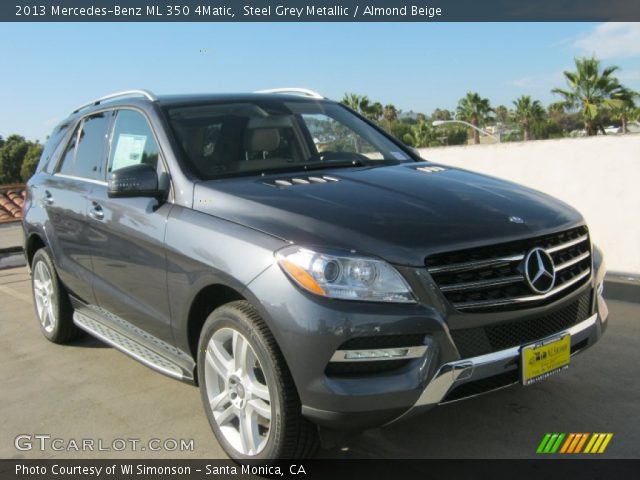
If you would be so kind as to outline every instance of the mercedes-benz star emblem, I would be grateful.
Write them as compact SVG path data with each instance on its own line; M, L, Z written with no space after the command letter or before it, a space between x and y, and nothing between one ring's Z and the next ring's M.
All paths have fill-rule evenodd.
M555 283L555 267L552 259L548 253L543 249L538 247L531 250L526 256L524 262L524 276L528 284L533 291L537 293L542 294L549 292L553 287Z

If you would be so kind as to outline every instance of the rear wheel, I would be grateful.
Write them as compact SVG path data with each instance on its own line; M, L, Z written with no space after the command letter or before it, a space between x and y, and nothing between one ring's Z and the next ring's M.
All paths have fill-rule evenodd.
M235 460L266 460L282 458L303 458L314 454L318 444L317 427L302 417L299 399L290 374L275 340L255 309L247 301L237 301L223 306L214 311L206 321L201 334L198 359L198 377L205 410L214 434L228 455Z
M32 262L32 289L36 313L40 328L46 338L55 343L65 343L80 336L81 332L72 321L73 310L67 293L57 276L52 260L46 248L42 248L35 253Z

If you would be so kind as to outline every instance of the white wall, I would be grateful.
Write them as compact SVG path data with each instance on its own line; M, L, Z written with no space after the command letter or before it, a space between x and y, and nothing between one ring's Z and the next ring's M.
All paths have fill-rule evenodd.
M420 149L422 157L431 161L468 169L517 182L532 187L561 199L580 210L588 222L594 242L604 250L608 271L640 274L640 135L626 135L495 144L491 145L458 146Z

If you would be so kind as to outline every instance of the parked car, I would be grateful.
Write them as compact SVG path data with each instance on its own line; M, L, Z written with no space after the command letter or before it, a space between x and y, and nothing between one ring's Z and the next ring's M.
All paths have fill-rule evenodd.
M582 216L569 206L538 191L498 179L423 160L414 151L347 107L304 89L280 89L249 94L156 96L147 91L130 91L101 98L79 108L52 131L34 176L28 182L23 221L26 257L31 270L35 308L42 333L51 342L66 343L85 331L161 373L199 386L206 414L216 437L229 456L239 461L312 456L322 432L338 429L359 430L404 419L429 408L518 383L530 385L568 367L571 357L593 345L605 330L608 312L602 294L605 267Z

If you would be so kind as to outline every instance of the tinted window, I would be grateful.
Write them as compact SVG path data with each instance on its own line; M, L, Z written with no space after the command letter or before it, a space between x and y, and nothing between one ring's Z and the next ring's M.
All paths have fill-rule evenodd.
M151 129L145 117L138 112L131 110L120 110L117 114L111 146L108 171L110 172L128 166L143 163L158 167L159 149Z
M98 180L104 178L103 172L103 168L106 151L106 143L111 116L111 112L103 112L85 118L82 125L78 143L75 161L74 174L76 176Z
M176 137L186 157L196 174L203 179L209 179L232 175L252 174L275 171L332 168L338 166L351 167L355 165L382 165L410 161L410 156L391 140L345 108L337 104L312 101L295 101L267 99L254 102L197 105L171 108L166 110Z
M68 144L61 162L59 166L57 172L68 175L73 175L74 167L74 160L76 148L77 138L78 129L76 129Z

